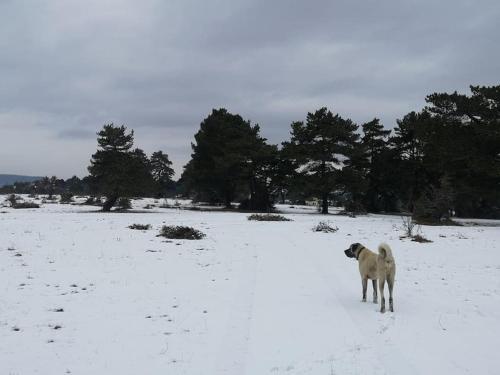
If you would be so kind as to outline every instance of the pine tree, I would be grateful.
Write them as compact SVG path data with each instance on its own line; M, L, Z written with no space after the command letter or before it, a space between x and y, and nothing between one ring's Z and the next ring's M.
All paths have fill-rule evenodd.
M432 151L436 163L440 161L441 176L446 172L454 189L454 207L458 215L465 216L500 217L500 142L500 85L488 87L482 86L470 86L472 95L468 96L456 93L434 93L425 99L430 104L427 108L438 120L442 125L440 141Z
M322 108L313 113L308 113L306 122L296 122L292 123L291 139L287 147L296 164L299 175L306 181L312 194L321 199L321 211L324 215L328 213L329 198L332 191L340 186L340 171L351 151L354 144L359 137L355 132L358 126L348 119L344 119L337 114L333 114L326 108Z
M103 206L103 211L110 211L120 197L129 197L135 195L145 195L150 191L152 184L152 178L150 170L149 160L143 151L137 148L132 151L133 143L133 130L128 133L125 126L116 127L112 124L106 124L98 134L97 140L99 148L96 153L92 155L91 163L88 168L95 191L100 194L104 194L107 198Z
M429 183L424 165L424 160L428 131L434 124L431 114L427 111L423 111L419 113L411 112L404 116L402 120L397 120L397 126L395 129L395 136L390 139L397 152L400 160L398 172L400 173L398 192L400 197L405 203L406 208L413 213L414 206L421 193Z
M256 189L262 162L268 152L265 139L260 136L260 129L258 125L252 125L250 121L246 121L239 115L230 114L226 109L213 109L212 113L200 124L200 129L195 135L195 142L192 146L193 151L191 160L185 167L182 178L185 189L214 202L222 202L228 209L235 199L246 191L250 196L249 200L255 200Z
M367 180L367 187L365 195L365 207L372 212L376 212L382 210L386 207L385 200L386 192L388 188L387 183L388 181L384 178L386 170L391 167L384 163L385 159L383 154L387 152L388 146L388 140L391 130L385 130L379 119L375 118L373 120L362 125L363 137L362 135L361 144L365 152L366 160L366 172L365 176Z
M257 137L251 149L243 172L247 181L247 188L248 198L244 200L240 203L240 208L253 211L262 211L269 212L273 207L272 193L275 188L277 168L278 153L277 146L273 145L268 145L263 138Z
M161 197L164 196L166 191L173 186L173 182L172 178L175 172L172 168L172 163L169 158L167 154L161 151L157 151L152 154L150 161L152 177L155 182L157 186L158 195Z
M283 205L288 194L294 185L293 182L295 178L295 169L292 161L287 154L287 142L283 142L281 150L277 150L273 161L271 177L273 193Z

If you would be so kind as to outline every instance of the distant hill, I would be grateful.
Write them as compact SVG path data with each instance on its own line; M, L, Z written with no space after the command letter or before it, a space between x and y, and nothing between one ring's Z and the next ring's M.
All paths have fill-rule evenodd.
M15 182L29 182L38 180L42 178L43 177L30 176L18 175L0 174L0 187L7 185L13 184Z

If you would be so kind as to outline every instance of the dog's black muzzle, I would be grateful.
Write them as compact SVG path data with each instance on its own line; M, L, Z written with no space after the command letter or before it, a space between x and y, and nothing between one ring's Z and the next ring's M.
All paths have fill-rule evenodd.
M355 258L355 256L351 250L350 248L344 251L344 252L347 257L351 258Z

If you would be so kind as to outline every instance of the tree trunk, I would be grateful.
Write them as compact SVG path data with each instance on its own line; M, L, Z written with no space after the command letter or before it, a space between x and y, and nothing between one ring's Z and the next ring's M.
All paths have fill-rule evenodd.
M232 201L230 196L231 195L227 194L225 196L225 208L230 209L232 208L231 201Z
M328 183L328 180L326 174L326 162L324 159L321 164L320 173L322 184L322 188L326 188ZM322 209L321 213L324 214L328 214L328 192L323 192L322 195Z
M113 207L118 199L118 197L116 196L109 196L111 197L107 197L106 201L103 203L102 210L104 212L110 212L112 207Z
M256 185L254 176L253 175L250 179L249 187L250 193L249 204L249 208L250 210L254 210L256 207L256 201L255 203L256 197Z
M328 193L323 193L322 198L322 209L321 213L324 214L328 214Z

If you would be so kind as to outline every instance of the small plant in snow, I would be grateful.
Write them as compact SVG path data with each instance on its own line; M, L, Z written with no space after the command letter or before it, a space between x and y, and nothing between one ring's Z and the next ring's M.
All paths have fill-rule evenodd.
M248 215L248 220L253 221L292 221L292 220L281 215L271 214L253 214L249 216Z
M401 225L400 229L402 229L405 234L399 238L409 238L415 242L424 243L433 242L422 235L421 226L416 223L411 216L401 216L402 221L402 225Z
M330 222L320 221L314 228L313 226L313 231L318 232L330 233L334 233L338 231L338 227L330 225Z
M417 226L417 225L411 216L403 216L401 217L402 221L401 229L402 229L404 233L404 237L413 238L415 229L419 230L420 226Z
M151 229L151 225L149 224L133 224L129 226L128 227L128 228L136 230L147 230Z
M205 234L200 231L195 229L191 227L183 226L163 226L160 231L160 234L157 236L160 236L171 239L179 239L198 240L204 238Z

